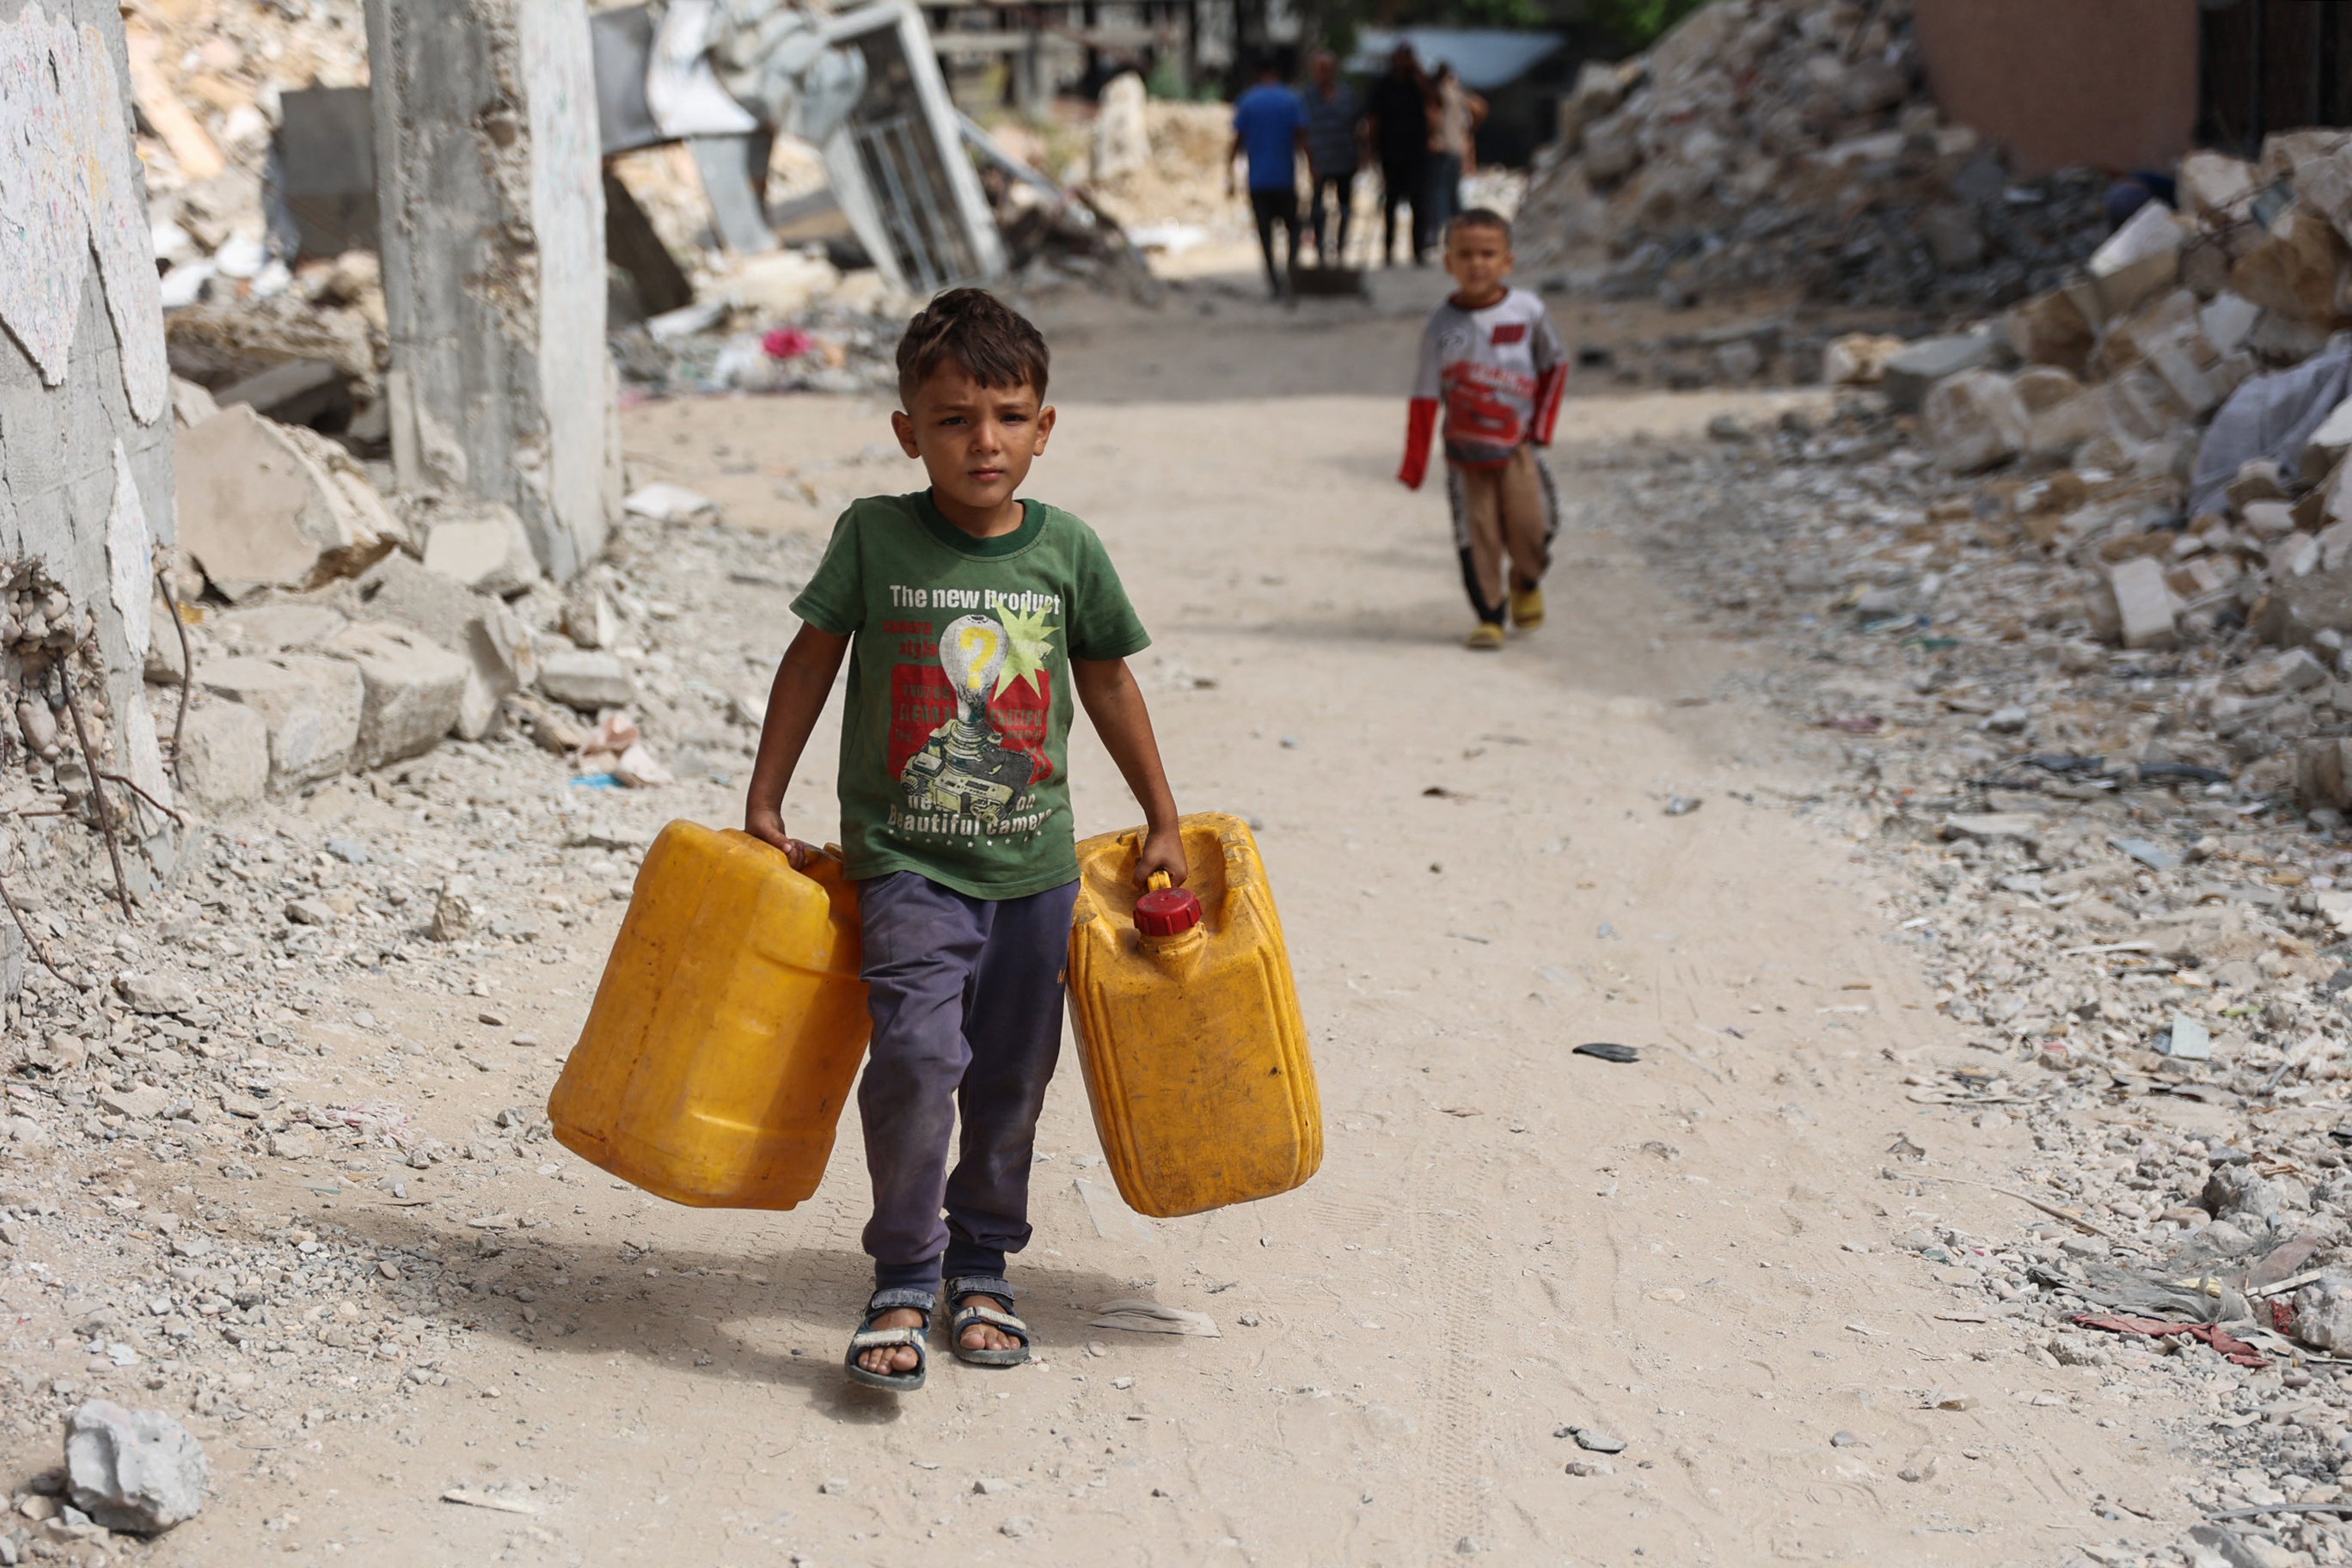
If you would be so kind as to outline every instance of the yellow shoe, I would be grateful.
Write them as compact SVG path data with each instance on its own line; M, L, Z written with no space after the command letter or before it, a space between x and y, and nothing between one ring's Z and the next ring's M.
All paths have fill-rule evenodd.
M1520 592L1513 592L1509 598L1509 610L1512 622L1522 630L1533 629L1542 625L1545 616L1545 605L1541 589L1538 587Z
M1481 622L1467 637L1465 646L1472 650L1488 651L1500 650L1505 645L1505 627L1500 624Z

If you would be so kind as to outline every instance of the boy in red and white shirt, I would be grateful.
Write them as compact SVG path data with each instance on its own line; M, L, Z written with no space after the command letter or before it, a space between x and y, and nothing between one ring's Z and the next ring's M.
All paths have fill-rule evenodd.
M1524 631L1540 625L1544 612L1541 586L1557 526L1557 502L1550 475L1533 449L1551 443L1566 377L1566 351L1538 298L1507 285L1513 261L1508 222L1483 207L1454 217L1445 236L1444 265L1458 289L1433 314L1424 332L1412 398L1407 448L1398 479L1416 490L1425 476L1440 418L1454 526L1466 588L1478 621L1466 641L1471 649L1497 650L1505 644L1505 616Z

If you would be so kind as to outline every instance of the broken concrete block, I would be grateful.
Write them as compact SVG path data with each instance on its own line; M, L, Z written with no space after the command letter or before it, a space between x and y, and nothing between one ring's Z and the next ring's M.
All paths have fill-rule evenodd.
M2189 233L2170 209L2158 202L2149 202L2139 209L2094 253L2082 280L2066 286L2065 292L2093 328L2101 328L2130 312L2147 299L2178 283L2180 254Z
M216 403L223 408L244 404L279 424L304 426L316 429L342 430L348 426L354 408L351 379L341 368L325 361L299 359L278 363L220 390Z
M1995 345L1989 334L1954 334L1923 339L1911 343L1886 360L1881 384L1892 407L1900 412L1918 412L1931 388L1948 377L1991 363Z
M2294 532L2282 536L2265 552L2266 563L2275 579L2298 578L2308 575L2319 567L2321 552L2316 539L2309 533Z
M2095 437L2111 433L2113 426L2104 389L2092 389L2039 409L2029 406L2029 420L2023 451L2033 458L2064 462ZM2039 374L2065 375L2053 367L2039 367L2021 374L2017 381L2021 394L2028 376Z
M2288 496L2279 464L2272 458L2255 458L2242 464L2237 474L2229 483L2224 492L2231 506L2242 513L2244 507L2259 502L2286 500Z
M597 586L584 580L576 580L566 591L562 604L561 624L562 631L578 646L591 650L610 648L618 637L618 624L610 600Z
M2329 523L2315 536L2321 552L2320 570L2331 571L2352 561L2352 519L2339 519Z
M180 435L173 458L180 546L217 589L233 602L266 587L307 590L363 569L393 550L405 532L342 449L307 430L273 424L245 405L226 410Z
M204 1506L209 1481L208 1463L200 1442L174 1419L152 1410L133 1411L102 1399L90 1399L75 1410L68 1421L66 1444L68 1496L75 1506L108 1530L153 1535L195 1517Z
M2347 398L2336 407L2305 441L2297 472L2305 477L2324 475L2352 452L2352 398Z
M200 669L199 683L205 690L251 708L268 725L270 790L280 791L338 773L348 768L357 744L365 689L358 668L347 661L308 655L282 655L268 658L232 658Z
M540 581L540 570L520 516L501 503L488 503L467 515L433 522L427 530L423 559L425 569L451 578L472 591L500 596L523 591Z
M2298 204L2279 215L2264 236L2232 268L2231 286L2235 292L2263 309L2324 332L2333 327L2343 313L2346 267L2352 258L2342 237L2321 215Z
M445 574L429 571L404 554L394 554L375 564L359 578L355 587L365 614L375 619L394 622L418 631L446 648L461 647L470 626L486 614L493 601Z
M217 700L189 709L174 776L180 788L205 810L220 814L250 805L261 800L268 780L269 727L258 712L235 701Z
M2309 646L2322 631L2352 632L2352 566L2332 570L2324 569L2275 584L2267 599L2259 627L2263 640L2282 647Z
M2026 411L2007 376L1987 370L1973 370L1951 376L1936 384L1922 404L1922 432L1939 466L1953 473L1974 473L2015 458L2022 448L2029 423Z
M153 1016L184 1013L196 1007L200 1001L194 988L187 982L168 976L149 973L127 973L118 975L114 983L117 991L134 1013Z
M2231 215L2242 204L2250 202L2258 185L2254 166L2240 159L2214 152L2194 151L2182 159L2177 172L2178 193L2182 208L2202 221Z
M2176 617L2181 605L2166 579L2162 566L2153 558L2138 557L2109 567L2106 585L2115 601L2118 639L2126 649L2168 649L2177 645Z
M2075 301L2063 292L2053 292L2012 308L2002 319L2002 328L2013 350L2027 363L2057 366L2080 377L2084 372L2097 335Z
M386 623L359 623L341 632L329 646L333 655L349 659L359 670L363 685L363 698L354 759L357 768L371 769L427 751L455 726L471 668L466 659L410 630Z
M2298 802L2306 809L2328 808L2342 811L2352 807L2352 739L2342 737L2319 737L2304 740L2297 751L2295 788Z
M530 687L537 676L537 657L530 628L511 608L494 597L471 591L454 579L425 569L404 556L393 556L370 570L357 584L361 602L374 616L413 628L438 646L462 654L472 667L454 729L460 737L478 741L497 726L499 700L510 692Z
M584 713L630 704L636 695L634 682L621 660L610 652L571 649L549 652L541 658L537 686L546 695Z
M668 481L656 481L631 492L625 500L625 510L630 514L666 523L685 523L717 521L721 512L718 503L707 496Z
M2293 531L2295 527L2294 508L2293 503L2282 500L2252 500L2240 507L2241 517L2248 532L2262 540L2275 539Z
M350 624L348 616L328 606L299 603L278 603L230 610L210 618L205 624L228 654L258 656L309 649L322 645Z
M2225 356L2232 354L2244 345L2261 314L2261 308L2232 291L2214 295L2200 311L2200 327L2217 353Z

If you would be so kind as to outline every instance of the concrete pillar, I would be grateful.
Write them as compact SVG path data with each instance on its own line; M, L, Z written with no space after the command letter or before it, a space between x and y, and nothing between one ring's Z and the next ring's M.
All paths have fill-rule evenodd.
M522 518L543 568L561 581L598 554L619 500L614 380L605 346L606 286L598 129L586 12L577 0L366 0L391 366L388 386L395 469L401 489L432 489L510 504Z
M100 731L100 768L131 775L163 801L172 797L142 689L142 667L150 636L173 634L152 621L154 554L173 537L170 384L142 172L134 152L124 28L115 0L0 0L0 766L19 770L26 749L16 710L27 690L56 689L54 669L62 658ZM50 594L62 594L67 626L43 609L47 636L35 634L28 612ZM49 831L74 857L99 853L78 825ZM68 651L94 622L99 668ZM141 809L131 826L134 852L161 820ZM40 830L26 826L12 847L27 858L40 852ZM65 755L79 761L67 723ZM11 854L11 837L0 834L0 858Z

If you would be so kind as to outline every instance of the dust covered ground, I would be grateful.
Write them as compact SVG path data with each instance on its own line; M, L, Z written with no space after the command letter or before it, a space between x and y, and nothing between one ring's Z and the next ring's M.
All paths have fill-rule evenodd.
M1393 484L1415 321L1440 287L1430 273L1384 277L1378 304L1258 305L1246 277L1149 315L1070 299L1048 309L1062 423L1031 487L1102 531L1157 641L1138 661L1181 805L1252 817L1280 901L1316 1054L1329 1142L1321 1174L1287 1197L1172 1222L1140 1220L1113 1197L1071 1059L1043 1120L1032 1247L1015 1268L1040 1360L991 1372L935 1353L929 1388L902 1400L847 1384L837 1363L865 1293L863 1161L851 1118L820 1195L789 1215L686 1211L653 1201L493 1117L541 1102L593 988L635 847L667 817L737 821L747 734L708 742L688 783L558 811L562 769L521 742L459 753L482 783L448 831L509 836L544 930L488 935L431 973L391 964L338 982L287 1030L331 1051L280 1066L282 1092L386 1101L473 1158L429 1169L223 1155L217 1144L121 1162L144 1199L248 1258L274 1329L226 1380L140 1364L100 1371L57 1292L9 1277L18 1381L184 1408L213 1455L216 1500L161 1542L57 1548L172 1564L1117 1563L1415 1564L1488 1552L1504 1562L2031 1563L2175 1538L2191 1520L2167 1428L2186 1408L2152 1352L2061 1365L2038 1315L1980 1289L1979 1269L1896 1244L1925 1228L2011 1238L2042 1215L1984 1186L1921 1184L1921 1170L2002 1185L2032 1149L2022 1122L1948 1121L1892 1181L1890 1146L1922 1125L1905 1075L1968 1048L1897 937L1905 910L1836 805L1833 747L1746 700L1769 651L1717 633L1652 576L1608 464L1816 400L1788 393L1592 395L1571 406L1556 461L1570 504L1544 630L1474 657L1441 498ZM724 528L637 531L625 558L659 626L655 656L717 691L754 692L793 629L786 605L844 500L919 485L875 402L741 397L650 403L624 416L635 479L675 479L724 503ZM380 791L247 827L307 853L327 839L430 844L432 823ZM29 1223L16 1257L62 1273L112 1255L131 1279L152 1258L87 1225L100 1200L85 1185ZM1098 1302L1139 1295L1210 1315L1217 1338L1144 1336L1088 1326ZM1082 828L1128 826L1134 809L1088 734L1072 756ZM786 804L797 832L829 835L831 717ZM54 1462L54 1426L20 1422L5 1454L19 1479ZM1591 1040L1636 1046L1630 1066L1571 1054ZM1587 1452L1566 1428L1612 1433L1622 1452Z

